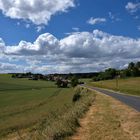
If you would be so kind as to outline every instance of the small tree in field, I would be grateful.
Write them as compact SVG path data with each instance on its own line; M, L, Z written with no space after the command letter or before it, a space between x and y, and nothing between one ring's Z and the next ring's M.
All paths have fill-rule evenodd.
M68 81L64 80L66 81L59 79L58 79L56 83L57 87L60 88L60 87L63 88L67 88L68 86Z
M78 85L79 83L79 81L77 77L75 75L71 80L71 86L74 87Z
M59 78L56 82L57 87L59 87L60 89L62 82Z

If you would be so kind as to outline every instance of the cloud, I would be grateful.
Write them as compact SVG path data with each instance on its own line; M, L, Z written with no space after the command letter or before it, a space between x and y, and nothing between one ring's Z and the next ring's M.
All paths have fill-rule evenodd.
M56 37L49 33L41 34L32 44L31 42L21 41L18 45L14 46L6 46L3 40L0 38L0 51L3 55L0 59L0 64L3 63L0 67L3 67L2 71L4 71L4 65L5 61L7 67L7 63L14 65L16 65L15 68L20 71L24 69L24 71L29 71L45 73L54 73L59 72L57 73L80 72L87 72L98 71L103 70L109 67L122 68L126 66L126 64L132 61L140 61L140 38L136 39L128 37L112 35L102 31L98 30L94 30L93 32L74 32L66 37L59 40ZM11 67L11 72L14 71ZM7 68L6 66L6 71L8 71Z
M77 32L81 29L77 27L73 27L72 30L76 32Z
M126 58L131 57L129 58L135 57L139 57L140 55L140 39L136 40L134 39L121 36L116 36L108 34L98 30L94 30L93 33L85 32L83 32L75 33L65 38L60 41L61 47L61 49L65 52L63 53L68 55L66 56L75 57L95 58L108 57L106 58L117 57Z
M114 22L115 21L120 21L121 19L117 17L115 16L117 15L115 15L111 12L108 13L110 19Z
M37 32L39 32L45 28L44 26L37 26L36 29Z
M140 2L136 3L130 2L129 1L125 7L126 9L127 10L131 13L138 12L136 11L140 10Z
M68 12L66 11L71 7L75 7L74 0L0 0L0 9L4 15L13 19L19 19L28 20L32 22L37 25L41 25L42 24L47 25L52 16L58 13L64 12Z
M5 73L18 72L23 72L23 68L25 68L23 66L19 66L15 64L5 63L0 63L0 73Z
M102 23L108 21L104 18L95 18L91 17L87 22L89 24L93 25Z
M30 28L30 24L26 24L25 26L27 29Z
M4 52L5 43L1 37L0 40L0 54Z
M40 55L44 54L48 55L51 54L56 51L59 46L59 41L54 36L49 33L47 33L40 35L36 40L34 43L24 41L20 41L20 43L16 46L5 46L4 53L8 55Z
M137 27L140 32L140 26Z

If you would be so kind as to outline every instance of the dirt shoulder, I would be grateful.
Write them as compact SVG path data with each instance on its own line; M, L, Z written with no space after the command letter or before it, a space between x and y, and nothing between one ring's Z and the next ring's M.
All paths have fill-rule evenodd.
M97 93L96 99L95 103L91 106L89 110L86 114L84 118L80 120L81 127L77 129L77 133L73 136L68 139L71 140L140 140L140 112L137 112L137 111L114 99L113 98L106 95L102 95L99 93Z

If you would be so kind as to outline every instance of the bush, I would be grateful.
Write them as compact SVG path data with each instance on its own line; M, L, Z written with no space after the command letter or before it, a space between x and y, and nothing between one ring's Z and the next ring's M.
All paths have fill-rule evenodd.
M75 102L79 100L81 96L80 93L75 93L77 94L74 94L72 101Z
M74 76L71 80L71 85L72 87L76 87L79 83L79 82L78 78Z
M72 101L74 102L78 101L81 97L81 88L76 88L75 91L75 95L74 93Z

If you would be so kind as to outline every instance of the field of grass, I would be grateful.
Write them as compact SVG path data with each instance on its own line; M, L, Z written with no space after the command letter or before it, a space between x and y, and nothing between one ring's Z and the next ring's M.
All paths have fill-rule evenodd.
M53 134L56 138L56 127L58 132L61 133L61 129L65 129L66 133L73 133L76 125L75 123L77 122L76 117L80 117L82 113L84 113L89 105L89 101L90 102L92 98L87 96L76 105L76 104L72 102L72 99L75 92L73 88L57 88L54 82L44 81L34 81L26 79L12 79L10 75L0 75L0 138L4 137L8 134L14 133L14 132L19 134L20 130L26 130L28 129L30 131L34 130L34 129L44 133L44 129L50 129L49 133L53 131ZM68 121L70 122L71 120L71 126L67 125ZM41 139L42 135L37 135L38 138ZM27 136L31 137L28 139L34 139L29 135ZM67 117L67 119L63 118ZM93 94L92 97L94 97ZM60 118L61 115L61 120ZM57 121L58 123L55 122ZM63 123L63 128L62 126Z
M122 79L118 79L118 85L116 85L116 81L115 79L113 80L108 80L96 82L91 82L90 80L86 80L88 85L94 86L98 87L105 88L117 91L121 91L120 92L129 94L134 95L140 95L140 77L136 77L138 78L130 78Z
M0 75L0 136L7 134L9 132L17 130L15 129L25 128L34 124L45 118L48 113L53 111L62 109L64 106L64 104L68 104L67 105L71 104L73 95L73 89L69 88L65 89L60 89L55 87L54 83L45 81L33 81L25 79L14 79L10 78L10 75Z

